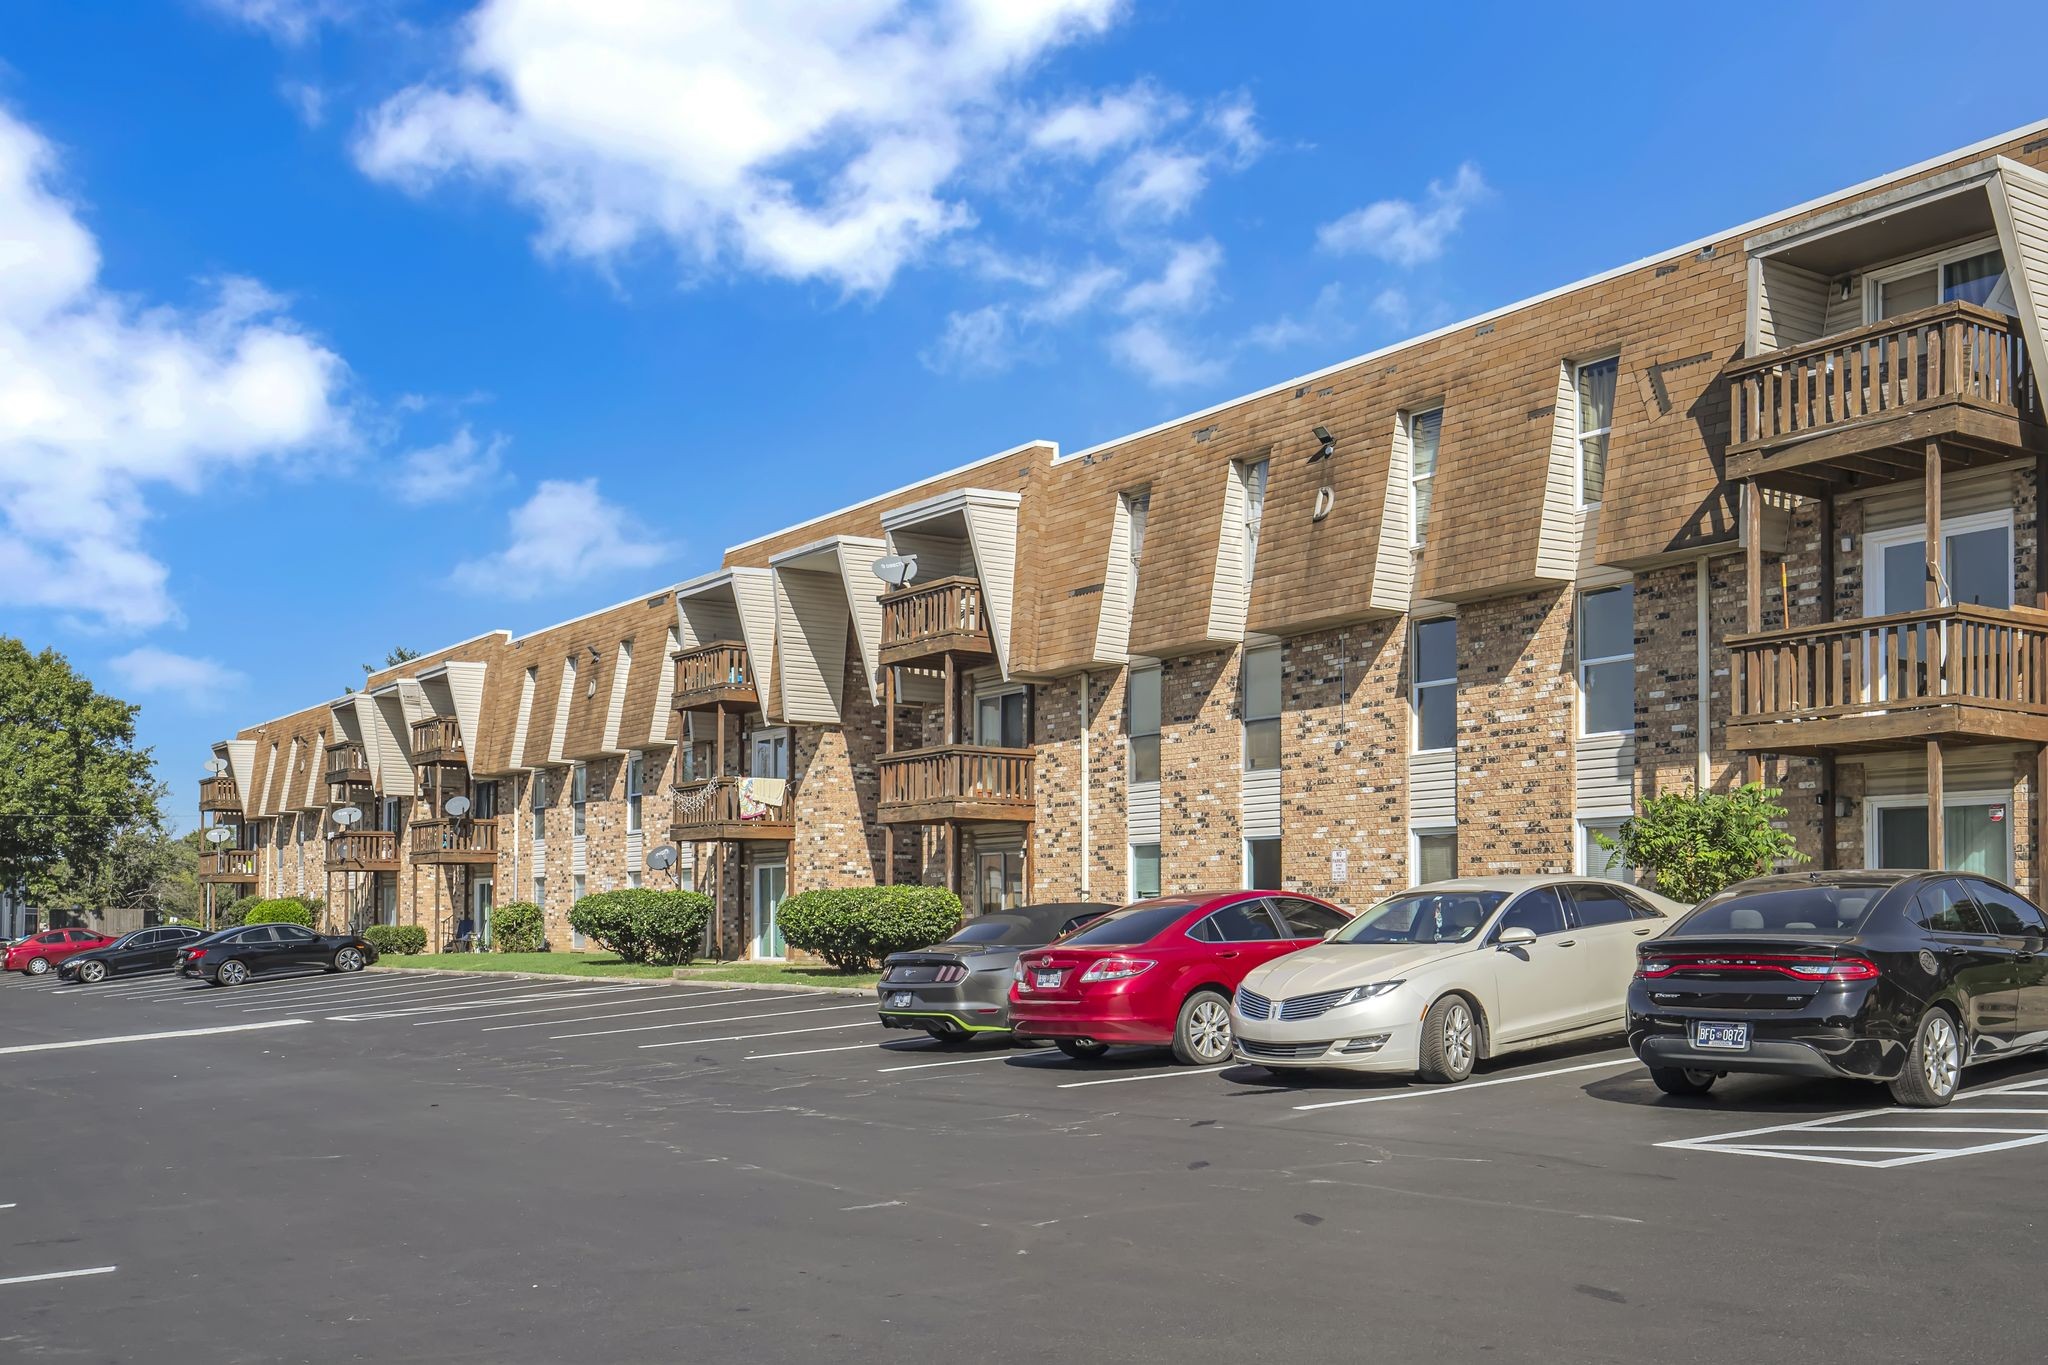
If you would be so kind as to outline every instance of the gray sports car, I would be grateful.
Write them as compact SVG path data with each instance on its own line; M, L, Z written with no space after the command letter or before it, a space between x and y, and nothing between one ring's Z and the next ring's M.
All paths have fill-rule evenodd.
M1041 904L969 919L948 939L931 947L892 954L886 959L877 989L881 1023L889 1028L922 1029L940 1040L1006 1033L1010 1028L1008 997L1013 968L1023 951L1039 947L1117 907L1107 904L1076 902Z

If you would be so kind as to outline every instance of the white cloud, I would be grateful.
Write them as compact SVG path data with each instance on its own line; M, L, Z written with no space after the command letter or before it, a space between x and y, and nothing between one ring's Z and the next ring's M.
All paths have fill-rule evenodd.
M509 540L504 549L457 566L451 577L458 587L516 600L536 597L624 571L648 569L665 559L670 549L654 539L626 509L601 497L595 477L579 481L547 480L540 483L531 497L508 515Z
M1248 96L1240 95L1225 102L1210 112L1206 121L1221 140L1222 150L1232 166L1240 169L1251 164L1262 154L1267 144L1266 140L1256 127L1254 106Z
M209 7L231 19L264 32L280 42L296 46L311 38L323 24L344 22L360 7L351 0L203 0Z
M1221 377L1226 367L1220 359L1202 356L1153 322L1140 320L1109 337L1109 350L1118 361L1157 387L1176 388L1213 381Z
M1223 249L1212 238L1194 242L1176 244L1167 263L1158 277L1133 286L1125 293L1120 306L1128 314L1199 311L1207 307L1213 296L1216 275L1223 261Z
M1182 103L1143 83L1122 91L1110 92L1092 100L1081 100L1061 106L1039 120L1029 134L1030 145L1042 151L1092 162L1115 148L1152 137L1166 123L1186 116Z
M487 441L479 442L469 425L464 424L445 442L412 450L400 456L392 485L401 500L417 505L448 500L475 490L497 477L507 439L495 434Z
M465 175L503 186L538 215L545 249L603 264L636 246L662 242L690 269L739 267L789 279L831 281L853 292L878 292L932 243L976 222L975 212L953 189L962 169L1015 121L1005 117L1018 78L1046 54L1107 28L1121 0L814 0L725 0L610 8L580 0L485 0L464 21L459 73L401 91L373 113L356 144L357 161L367 173L418 192Z
M1105 205L1112 218L1121 223L1140 221L1168 221L1184 214L1208 184L1208 157L1182 150L1147 147L1134 152L1110 175L1103 187Z
M165 567L142 546L151 493L164 488L190 494L241 466L310 453L346 440L349 425L337 398L347 376L343 361L282 315L282 301L250 280L216 280L212 305L197 313L144 305L100 285L98 244L54 187L55 151L31 128L0 108L0 604L52 609L107 627L146 628L179 618Z
M306 128L319 129L325 122L325 93L319 86L309 82L287 80L279 84L279 93L292 108Z
M1396 327L1407 327L1413 316L1414 308L1405 291L1395 287L1387 287L1376 293L1369 306L1371 312L1386 323Z
M1468 161L1460 166L1450 183L1431 181L1422 206L1405 199L1385 199L1353 211L1318 228L1318 243L1324 250L1339 254L1370 254L1400 266L1412 267L1441 257L1450 237L1458 230L1468 209L1487 195L1488 189L1477 167Z
M970 311L949 313L945 331L932 346L919 354L927 368L941 374L982 375L999 373L1010 368L1017 356L1017 345L1008 309L1000 305L988 305Z
M1024 313L1030 320L1051 323L1064 322L1087 310L1124 280L1126 274L1119 268L1092 263L1046 285L1038 298L1025 306Z
M145 645L108 661L120 686L127 692L143 695L172 695L195 707L213 709L222 704L227 695L246 683L246 675L213 659L185 655Z

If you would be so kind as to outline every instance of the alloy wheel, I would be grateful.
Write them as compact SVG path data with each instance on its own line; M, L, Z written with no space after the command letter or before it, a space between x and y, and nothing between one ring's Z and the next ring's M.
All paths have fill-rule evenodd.
M1219 1000L1205 999L1197 1004L1189 1016L1189 1034L1192 1048L1204 1061L1214 1061L1226 1057L1230 1051L1232 1038L1227 1008Z
M233 986L241 984L247 977L247 968L238 961L231 960L222 964L216 975L219 982L224 985Z
M353 948L344 948L337 955L335 966L344 973L359 971L363 965L363 960L359 951Z
M39 957L34 959L28 964L27 971L30 976L39 976L47 974L50 969L50 965L46 958Z
M86 983L97 983L103 980L107 972L105 964L98 962L87 962L81 966L79 975Z
M1443 1047L1444 1059L1451 1069L1461 1073L1469 1070L1473 1062L1475 1052L1473 1022L1469 1009L1463 1003L1453 1002L1445 1014L1443 1024Z
M1955 1028L1946 1014L1936 1013L1929 1019L1922 1037L1922 1068L1927 1085L1936 1095L1947 1095L1955 1089L1960 1075L1960 1048Z

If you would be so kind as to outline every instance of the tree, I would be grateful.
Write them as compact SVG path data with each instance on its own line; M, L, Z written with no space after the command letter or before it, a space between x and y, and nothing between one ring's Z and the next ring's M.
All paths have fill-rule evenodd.
M396 667L406 662L422 657L419 651L401 645L394 648L385 655L384 667ZM366 663L361 666L367 675L376 671L374 665Z
M32 904L52 901L67 883L113 875L107 866L122 832L161 823L150 751L135 746L135 706L98 691L53 649L32 654L18 638L0 636L0 886L19 889Z
M1656 890L1681 902L1696 903L1743 879L1771 871L1775 864L1806 862L1807 856L1797 851L1792 834L1778 826L1788 812L1776 803L1781 790L1748 783L1728 793L1692 790L1662 794L1647 800L1638 813L1623 822L1617 838L1595 833L1596 842L1610 853L1609 868L1618 860L1653 875Z

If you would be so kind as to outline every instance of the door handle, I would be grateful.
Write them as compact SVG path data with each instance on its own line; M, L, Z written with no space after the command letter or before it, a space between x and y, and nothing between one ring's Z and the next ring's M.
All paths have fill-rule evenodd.
M1227 951L1216 954L1219 959L1236 959L1240 954L1235 951Z
M1563 948L1568 948L1576 945L1576 940L1569 939L1559 941L1558 947Z
M1645 927L1632 929L1632 935L1640 937L1648 936L1655 932L1654 928Z

